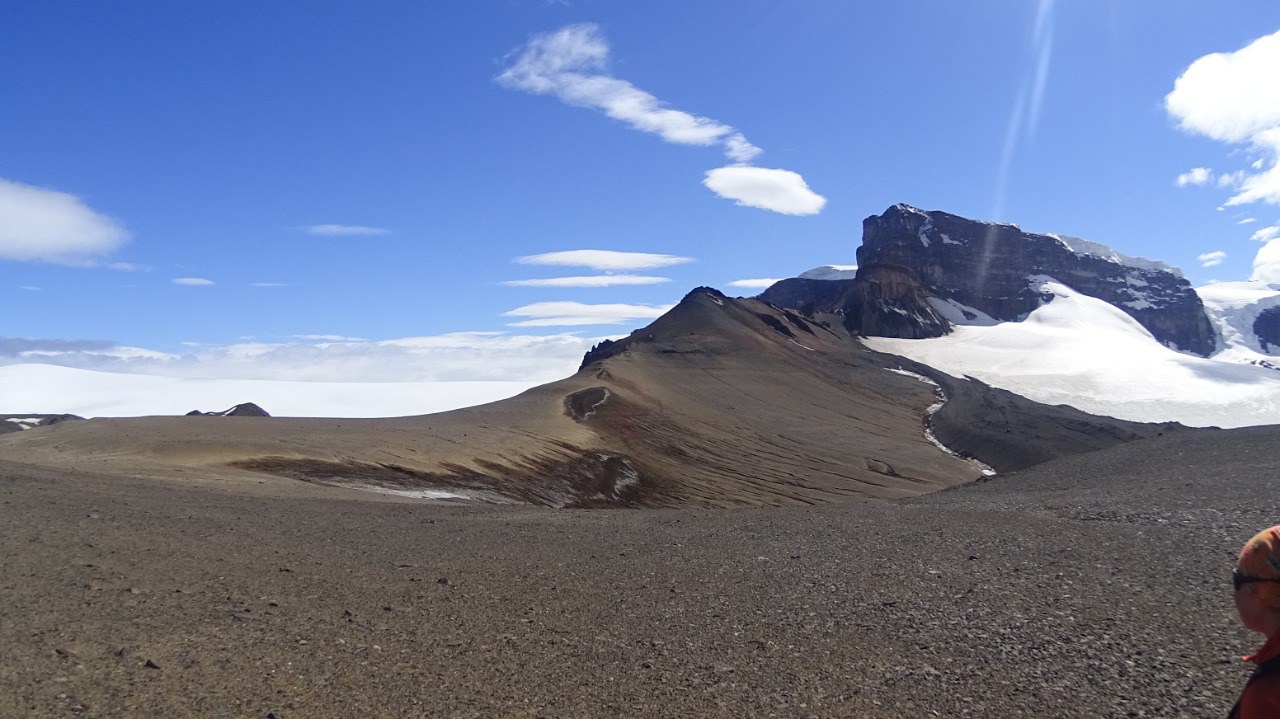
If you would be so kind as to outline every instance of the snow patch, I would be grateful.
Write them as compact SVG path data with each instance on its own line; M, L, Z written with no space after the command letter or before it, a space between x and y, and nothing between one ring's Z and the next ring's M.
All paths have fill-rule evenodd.
M989 326L957 326L949 336L918 340L867 338L862 342L877 351L901 355L961 378L966 375L1046 404L1067 404L1091 413L1144 422L1177 421L1187 425L1233 427L1280 423L1280 373L1265 367L1240 363L1220 354L1207 359L1174 351L1155 340L1150 333L1122 310L1094 297L1083 295L1049 278L1039 278L1036 286L1051 298L1020 322L1004 322Z
M995 470L988 465L970 457L965 457L947 447L938 439L933 431L932 417L946 404L947 398L940 385L931 379L923 375L899 368L885 368L890 372L913 378L934 388L936 401L926 409L924 425L924 434L927 439L944 453L964 459L978 466L984 476L992 476L996 474Z
M823 280L851 280L855 278L858 267L857 265L825 265L805 271L798 276L800 279Z
M412 490L402 489L395 489L376 485L364 484L338 484L338 486L345 488L416 499L435 500L477 500L475 496L450 491L434 489L416 489Z

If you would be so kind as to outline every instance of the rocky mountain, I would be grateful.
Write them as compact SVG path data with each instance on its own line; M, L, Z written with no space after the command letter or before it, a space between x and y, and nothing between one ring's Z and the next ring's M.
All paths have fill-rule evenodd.
M62 422L74 420L82 420L83 418L75 415L67 414L39 414L25 413L23 414L0 414L0 434L25 430L37 427L48 426Z
M822 281L798 278L779 282L760 296L763 301L808 312L834 311L842 314L846 328L857 335L912 339L943 336L952 330L954 316L966 321L1015 321L1024 318L1048 299L1041 288L1046 277L1116 306L1146 328L1159 342L1181 351L1207 356L1215 351L1217 336L1197 293L1179 271L1162 263L1126 256L1096 243L1065 236L1024 232L1014 225L976 221L938 211L927 212L901 203L864 221L862 245L857 250L858 269L855 280Z

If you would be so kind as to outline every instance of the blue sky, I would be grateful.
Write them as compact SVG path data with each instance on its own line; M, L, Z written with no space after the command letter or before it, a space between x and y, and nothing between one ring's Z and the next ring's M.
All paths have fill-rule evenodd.
M561 365L584 343L646 323L556 325L535 310L505 314L541 302L663 307L703 283L744 295L731 281L791 276L819 264L852 262L863 218L897 202L1082 237L1181 266L1193 282L1249 278L1260 246L1249 237L1280 222L1280 196L1223 208L1245 179L1275 166L1262 132L1230 134L1227 120L1198 117L1198 95L1180 117L1165 105L1176 80L1202 55L1234 52L1280 30L1280 3L1109 0L850 3L479 0L472 2L334 3L7 3L0 7L0 179L8 183L10 214L47 201L49 214L16 222L51 222L27 235L0 227L0 296L7 307L0 337L106 341L175 355L244 344L308 345L317 334L379 340L465 333L556 336ZM544 75L504 76L544 37L575 26L601 55L568 73L623 82L661 103L629 120L610 118L569 84L538 94ZM706 172L735 165L724 144L737 134L762 151L749 166L797 174L760 177L789 214L734 203L705 186ZM586 249L670 255L691 261L633 270L518 263L517 257ZM656 107L706 119L715 141L695 145L639 128ZM664 283L595 287L513 287L503 282L608 273L667 278ZM747 176L720 194L760 195ZM313 234L317 225L346 225L349 234ZM1197 256L1225 252L1218 265L1202 268Z

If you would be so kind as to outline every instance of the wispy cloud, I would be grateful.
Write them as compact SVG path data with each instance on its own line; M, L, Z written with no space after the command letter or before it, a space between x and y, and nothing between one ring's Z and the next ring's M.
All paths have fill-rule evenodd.
M729 286L740 288L755 289L765 289L780 281L783 278L760 278L758 279L742 279L729 282Z
M669 107L654 95L610 74L608 64L611 47L595 24L578 24L549 33L536 35L514 53L514 61L495 79L504 86L536 94L555 96L567 104L595 109L638 130L654 134L671 143L700 146L718 146L735 165L710 171L704 185L721 196L737 200L739 205L792 214L813 214L821 210L825 200L811 191L798 173L745 166L763 152L731 125ZM731 168L756 170L750 189L741 190L745 173L728 172ZM771 198L796 194L801 187L806 198L801 206L792 201L774 202Z
M19 288L25 291L42 291L42 288L36 286L24 285Z
M206 278L194 277L180 277L172 279L172 283L174 284L186 286L210 286L215 284L215 282Z
M1224 205L1233 206L1261 202L1280 205L1280 83L1275 80L1280 64L1280 31L1258 38L1237 51L1205 55L1195 61L1176 79L1173 90L1165 97L1165 108L1183 130L1231 145L1245 145L1255 158L1246 170L1226 174L1227 180L1221 184L1236 190Z
M91 209L77 197L71 194L0 179L0 258L13 260L40 261L69 265L88 265L101 256L116 250L130 239L129 234L114 220Z
M734 200L738 205L758 208L789 215L811 215L819 213L826 203L825 198L813 192L799 174L787 170L762 168L742 165L734 165L714 169L707 172L703 184L721 197Z
M692 258L666 254L585 249L551 252L519 257L515 261L521 264L584 267L600 271L626 271L656 269L691 262Z
M1213 267L1221 264L1227 256L1226 251L1213 251L1198 255L1196 259L1204 268Z
M152 266L127 262L114 262L105 266L109 269L124 272L148 272L152 270Z
M1257 218L1251 217L1247 217L1242 219L1237 222L1238 225L1244 225L1253 223L1257 222Z
M669 278L661 277L620 274L616 275L578 276L505 281L503 284L510 286L533 287L555 287L576 288L622 286L647 285L659 284L669 282Z
M523 306L504 313L508 317L523 317L530 318L508 324L515 327L559 326L578 326L620 324L643 319L655 319L671 309L675 305L613 304L587 304L576 302L540 302Z
M290 284L274 282L253 282L250 286L260 288L277 288L290 286Z
M392 234L391 230L385 228L370 226L334 224L319 224L303 227L306 233L315 236L382 236Z
M1265 242L1280 237L1280 224L1260 228L1251 235L1251 240Z
M591 24L578 24L565 27L554 32L536 35L518 52L514 60L496 79L504 86L536 94L550 94L569 104L598 110L641 131L656 134L671 143L702 146L721 145L729 159L740 162L750 161L761 152L733 127L709 118L670 108L655 96L609 74L608 65L610 49L598 26Z

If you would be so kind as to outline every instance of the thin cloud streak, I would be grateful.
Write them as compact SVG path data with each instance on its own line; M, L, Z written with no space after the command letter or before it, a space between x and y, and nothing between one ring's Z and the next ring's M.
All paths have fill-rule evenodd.
M313 236L335 237L340 236L383 236L391 234L391 230L379 227L355 225L327 224L318 224L303 228L306 233Z
M613 304L588 304L576 302L540 302L523 306L504 313L505 317L524 317L531 318L508 324L514 327L579 326L620 324L643 319L655 319L670 310L675 305Z
M667 254L587 249L543 253L516 258L515 262L522 264L585 267L599 271L623 271L656 269L691 262L693 258Z
M729 282L728 285L733 287L751 289L766 289L779 281L783 278L759 278L757 279L742 279Z
M621 286L652 285L670 282L670 278L651 276L627 275L602 275L598 276L578 276L520 280L505 281L503 285L521 287L554 287L579 288Z

